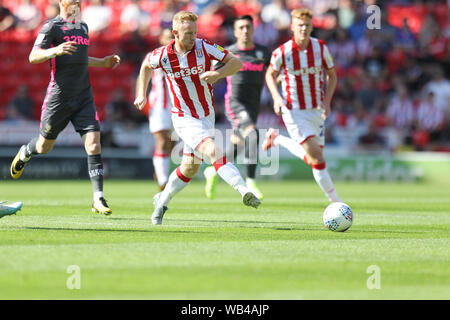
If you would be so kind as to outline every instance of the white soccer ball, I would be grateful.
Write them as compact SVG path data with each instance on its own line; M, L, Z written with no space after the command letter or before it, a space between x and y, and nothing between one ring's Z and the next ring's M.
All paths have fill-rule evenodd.
M323 220L324 224L329 230L334 231L343 232L347 230L351 227L353 220L353 213L351 208L346 204L342 202L332 202L325 210L323 216Z

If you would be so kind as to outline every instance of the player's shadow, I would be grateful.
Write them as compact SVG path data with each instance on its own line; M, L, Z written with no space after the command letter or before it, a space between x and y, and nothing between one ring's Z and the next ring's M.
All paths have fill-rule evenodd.
M145 233L162 232L167 233L165 232L174 233L212 233L210 232L193 231L181 230L172 230L165 228L156 227L152 227L152 229L141 230L123 229L110 229L112 228L104 229L93 229L85 228L87 229L77 228L61 228L39 227L23 227L23 229L37 230L54 231L71 231L94 232L132 232L137 233L141 232Z

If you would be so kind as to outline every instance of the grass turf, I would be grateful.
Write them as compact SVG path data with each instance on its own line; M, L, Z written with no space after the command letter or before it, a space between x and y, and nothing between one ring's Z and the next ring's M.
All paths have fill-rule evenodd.
M145 299L450 299L449 242L450 202L448 185L385 183L337 183L336 187L342 197L353 209L355 215L353 227L345 233L330 232L323 227L321 214L328 203L315 183L311 181L260 182L260 186L266 196L259 210L242 206L238 195L224 183L219 183L217 200L205 199L202 182L194 181L171 202L162 226L151 226L150 216L153 208L151 197L157 190L153 182L137 181L105 181L105 194L114 213L108 218L90 213L91 189L89 181L4 181L0 186L1 200L24 201L23 209L16 215L0 218L0 299L101 299L106 298ZM66 286L69 265L79 265L81 273L81 290L69 290ZM380 289L369 290L366 283L370 275L366 269L372 265L378 266L381 272Z

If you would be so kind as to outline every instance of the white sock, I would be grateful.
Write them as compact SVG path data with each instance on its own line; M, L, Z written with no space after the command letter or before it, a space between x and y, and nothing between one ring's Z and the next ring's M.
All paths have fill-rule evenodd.
M97 201L104 196L102 191L95 191L93 195L94 201Z
M228 162L224 165L217 165L215 161L214 166L219 176L226 182L243 196L243 195L249 191L239 171L232 163Z
M312 169L313 175L317 183L322 190L330 201L335 202L339 202L341 201L335 189L331 178L326 168L320 169L316 169L314 168Z
M176 167L178 168L172 172L169 177L167 184L165 188L162 192L160 198L160 200L164 206L167 206L171 199L180 191L185 187L186 187L191 179L184 176L181 172L180 167Z
M294 140L288 137L282 135L278 135L277 138L274 139L274 143L275 145L279 145L287 149L293 154L304 161L306 154L306 152L302 146Z
M162 186L167 183L169 176L169 172L170 160L168 156L164 154L154 154L153 159L153 163L155 171L155 172L159 186Z

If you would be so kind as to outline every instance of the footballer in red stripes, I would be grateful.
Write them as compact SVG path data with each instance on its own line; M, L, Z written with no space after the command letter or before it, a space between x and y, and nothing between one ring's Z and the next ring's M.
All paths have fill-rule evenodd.
M137 81L135 105L138 109L142 109L146 102L146 92L153 70L162 69L166 75L166 81L168 85L172 104L172 123L177 134L185 142L181 165L171 173L164 190L154 196L154 210L152 217L152 224L161 224L169 202L179 191L185 187L198 171L201 163L195 156L199 158L208 158L213 165L220 177L241 194L243 202L246 206L258 207L260 203L259 199L249 190L237 168L224 157L222 151L214 142L215 113L212 86L217 80L233 74L242 69L242 62L236 57L220 46L205 40L197 38L197 17L193 12L181 11L174 16L172 24L172 32L175 39L168 44L155 50L144 59ZM212 60L221 61L225 65L218 70L211 71Z
M310 36L313 28L312 23L312 12L305 7L291 11L292 20L291 29L294 35L290 40L283 44L273 52L270 65L266 73L266 81L274 101L274 110L277 115L281 115L291 138L280 135L273 128L268 131L262 148L266 150L275 145L281 145L311 166L315 180L330 201L335 202L340 201L330 176L326 168L323 149L325 143L324 134L324 122L330 112L330 103L337 84L337 77L332 58L325 42ZM280 74L282 79L282 97L278 91L276 79ZM324 93L324 76L326 80L326 90Z

